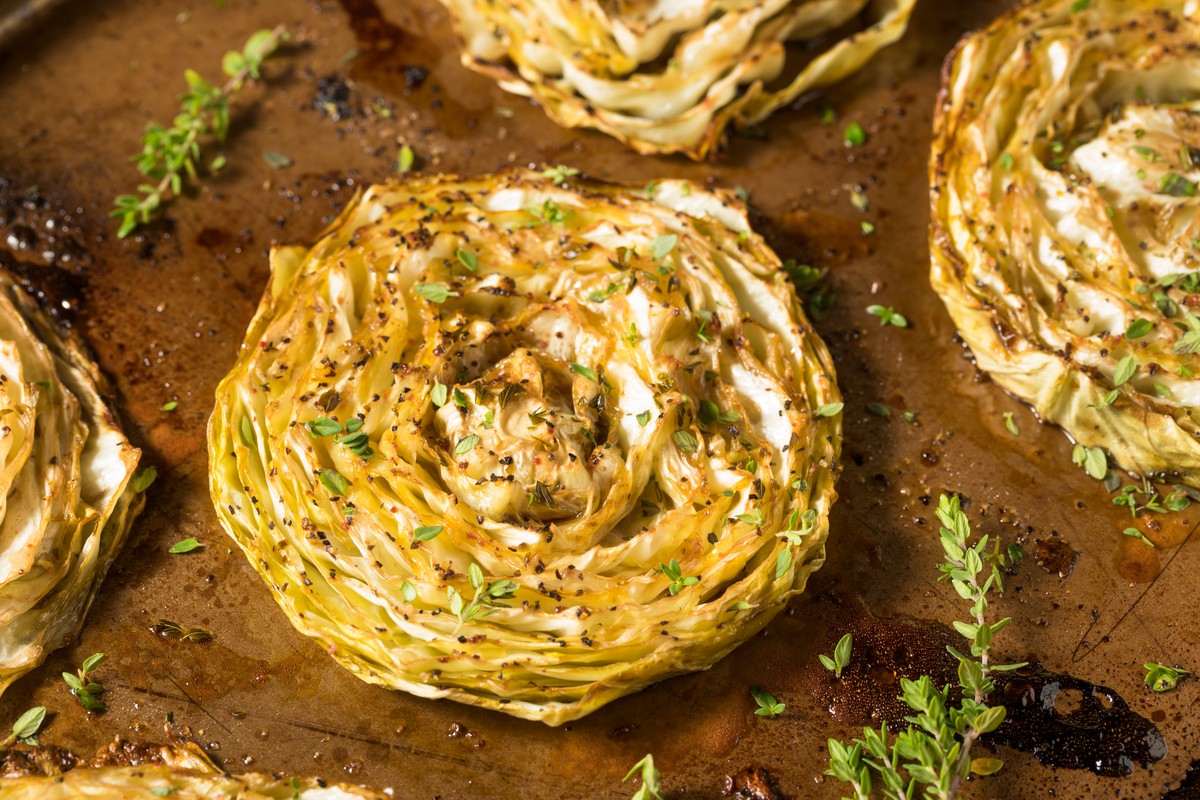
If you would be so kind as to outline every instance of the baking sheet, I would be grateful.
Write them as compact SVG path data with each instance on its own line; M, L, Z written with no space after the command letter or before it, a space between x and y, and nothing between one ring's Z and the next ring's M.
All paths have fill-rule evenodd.
M1162 797L1200 754L1194 712L1200 681L1159 696L1141 687L1144 660L1199 667L1196 508L1155 521L1156 550L1121 535L1129 514L1070 461L1070 443L977 373L927 282L926 212L928 133L941 60L963 31L989 21L1006 2L921 2L908 36L856 78L765 123L761 137L736 137L719 164L639 157L598 133L558 129L535 107L460 67L445 14L433 0L110 2L68 2L0 49L0 264L22 276L86 339L115 385L130 434L161 473L128 545L97 598L80 639L13 686L0 701L0 720L42 703L53 712L41 740L87 753L116 736L158 738L168 712L232 770L253 769L391 786L399 797L629 797L619 779L645 752L654 752L668 797L768 796L837 797L840 786L823 778L826 737L847 738L886 708L899 676L937 660L937 629L909 621L960 619L964 605L935 575L939 552L932 508L940 491L961 491L975 527L1027 550L996 610L1015 619L996 644L1000 659L1034 661L1087 683L1058 682L1062 727L1036 732L1049 752L1067 751L1130 730L1165 744L1165 756L1120 778L1044 766L1030 753L999 746L1006 769L968 789L977 797ZM231 364L267 276L267 251L272 241L310 241L358 187L389 176L401 143L415 149L419 170L476 173L529 162L572 164L594 176L641 183L668 175L745 187L763 228L783 256L828 269L836 303L817 326L833 351L846 399L844 469L825 568L767 630L707 672L670 680L557 729L443 701L431 703L360 683L294 630L219 529L207 495L204 431L216 383ZM113 196L140 183L130 162L146 122L170 120L188 67L217 80L221 53L277 22L287 25L295 39L235 101L226 169L171 204L163 219L123 242L106 216ZM98 672L111 711L89 720L58 676L98 650L110 655ZM1141 728L1101 714L1072 744L1069 715L1098 690L1102 705L1122 708L1092 683L1107 687L1146 723ZM837 685L816 660L851 628L862 642L849 679ZM180 642L150 630L161 618L212 631L211 643ZM749 686L766 686L788 709L780 720L755 717ZM910 319L909 329L882 328L865 306L893 305ZM849 192L858 187L870 198L874 235L864 236ZM855 119L870 133L866 146L847 150L840 134ZM172 557L166 547L192 535L206 544L198 553ZM284 153L295 163L276 170L263 157L268 150ZM1154 749L1124 742L1108 758ZM1012 412L1021 435L1006 432L1002 412ZM833 126L820 122L823 103L837 111ZM868 412L869 403L887 404L888 419Z

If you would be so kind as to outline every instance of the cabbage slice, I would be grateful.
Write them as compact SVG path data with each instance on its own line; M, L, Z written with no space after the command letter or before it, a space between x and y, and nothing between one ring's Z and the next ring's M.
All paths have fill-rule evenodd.
M638 0L443 0L452 17L466 66L495 78L505 90L535 98L557 124L600 129L645 154L681 153L700 161L720 147L730 127L750 127L804 94L835 83L860 69L874 54L902 36L917 0ZM834 40L814 56L805 51L822 37ZM863 14L868 20L864 28L856 22Z
M178 800L199 800L203 798L236 798L240 800L384 800L392 795L362 787L309 778L287 778L255 773L236 775L224 773L196 743L181 738L169 728L172 743L159 747L137 744L135 763L129 765L128 745L119 738L90 761L60 774L53 768L49 774L33 774L3 779L1 793L6 800L76 800L80 798L107 798L111 800L139 800L156 797L169 797ZM39 747L18 746L17 751L33 769L44 763L58 768L57 760L51 753L40 759Z
M652 193L572 178L563 183L529 170L473 179L445 176L372 187L353 203L314 246L276 248L271 282L247 333L241 357L220 386L209 432L211 493L220 519L296 626L362 679L426 697L447 697L555 725L672 674L706 668L767 623L822 562L840 446L839 396L829 354L808 323L776 256L751 229L738 198L684 181L660 181Z
M1094 0L1085 7L1067 0L1022 3L985 30L965 38L948 61L943 96L935 122L932 163L932 282L983 370L1082 445L1106 448L1118 466L1144 476L1162 476L1200 488L1200 195L1200 59L1194 49L1200 35L1198 4L1181 0Z
M102 375L77 342L63 333L6 274L0 273L0 692L43 661L49 652L63 646L78 633L95 593L144 503L143 496L129 487L140 455L120 430L116 416L102 397L106 390Z

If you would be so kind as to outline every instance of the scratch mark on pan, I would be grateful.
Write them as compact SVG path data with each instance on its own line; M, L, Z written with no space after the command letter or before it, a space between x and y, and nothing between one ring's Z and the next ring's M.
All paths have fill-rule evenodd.
M464 767L472 767L474 762L469 759L358 734L287 718L266 716L258 718L269 724L277 724L286 725L321 734L357 742L432 760L449 763ZM198 709L228 733L233 733L198 702L187 694L172 677L171 682L181 693L176 694L150 688L119 683L113 683L114 686L125 690L174 702L184 703ZM249 713L247 717L258 716ZM530 776L514 776L524 778Z
M214 723L227 733L231 733L230 729L199 702L190 695L180 684L172 673L167 670L166 675L168 679L188 701L198 709Z
M351 740L408 754L455 764L459 766L469 767L473 764L472 760L439 752L433 751L387 741L372 737L287 718L275 718L271 721L289 725L309 731L343 739Z
M1079 663L1100 648L1132 613L1137 606L1154 587L1163 574L1169 569L1172 563L1200 528L1200 523L1192 528L1182 543L1178 546L1155 576L1127 609L1101 637L1095 646L1088 648L1080 655L1080 651L1098 622L1099 618L1093 621L1085 631L1072 652L1072 663Z
M162 699L185 703L191 705L199 706L195 701L185 695L178 695L145 687L131 685L118 682L112 682L115 687L129 691Z
M233 732L195 699L186 693L173 676L168 673L167 677L180 693L176 694L141 686L137 686L116 682L113 685L124 690L161 699L189 705L199 710L227 733Z

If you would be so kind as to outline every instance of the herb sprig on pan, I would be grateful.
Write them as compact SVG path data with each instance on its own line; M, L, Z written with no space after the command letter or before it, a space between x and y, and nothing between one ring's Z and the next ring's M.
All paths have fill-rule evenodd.
M1147 672L1144 680L1145 686L1158 693L1167 692L1173 690L1183 678L1192 674L1190 671L1179 668L1174 668L1156 663L1147 663L1143 665Z
M284 26L256 31L241 50L227 52L222 60L222 69L229 79L221 86L210 84L197 72L189 69L184 73L189 90L181 96L182 107L169 128L153 123L148 125L142 140L142 151L133 159L142 175L156 182L139 184L138 194L125 194L116 196L111 216L120 218L119 237L124 238L140 225L146 223L170 196L181 193L185 178L195 180L198 176L198 162L200 158L200 138L210 134L219 142L225 140L229 126L229 99L250 80L260 78L262 64L289 35ZM225 164L224 156L219 155L209 163L209 171L216 174Z
M901 680L902 698L915 714L906 718L909 726L892 738L885 723L879 730L864 728L864 737L849 744L829 739L830 769L825 773L850 785L855 800L880 796L894 800L906 800L919 796L941 800L954 800L969 775L992 775L1004 765L996 758L971 758L972 746L982 734L995 730L1005 719L1005 707L986 703L994 688L992 672L1019 668L1024 664L998 665L990 663L992 637L1010 623L1008 618L989 624L987 595L995 588L1002 589L1000 574L1004 559L989 553L987 534L970 545L971 531L957 497L940 496L937 512L945 561L939 567L943 580L948 580L960 598L970 603L970 621L955 621L954 628L970 643L969 656L949 648L958 661L958 680L964 696L957 706L950 705L950 685L937 689L929 676Z
M0 741L0 749L6 749L17 742L32 746L38 745L39 743L36 735L44 722L46 714L46 707L38 706L25 711L12 726L12 733L2 741Z
M641 784L637 790L632 796L630 800L663 800L660 787L661 775L655 766L652 754L648 754L632 767L622 780L623 783L636 775L640 775Z
M853 641L852 635L848 633L841 637L836 646L832 657L820 653L818 657L823 666L828 670L835 673L835 677L840 678L842 672L850 663Z
M83 708L88 712L101 713L107 711L107 706L96 696L106 691L102 685L90 679L89 674L106 658L106 654L98 652L85 659L80 669L73 673L63 672L62 677Z

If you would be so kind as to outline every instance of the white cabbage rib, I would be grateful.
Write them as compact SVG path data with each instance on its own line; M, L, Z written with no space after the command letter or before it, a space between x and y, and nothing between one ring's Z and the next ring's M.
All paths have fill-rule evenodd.
M315 779L284 778L256 773L233 775L223 772L195 742L173 739L171 743L143 756L151 762L127 766L106 763L106 748L97 756L96 763L81 765L61 774L40 775L6 778L0 784L0 795L6 800L79 800L83 798L105 798L109 800L142 800L155 797L169 797L173 800L207 800L213 798L235 798L239 800L384 800L392 795L358 786L335 784ZM20 749L36 764L38 747ZM120 754L124 743L119 739L111 748Z
M64 645L77 633L93 597L143 503L142 496L128 488L140 454L126 439L101 395L102 377L77 343L64 335L6 275L0 272L0 692L43 661L49 652Z
M722 144L728 128L754 125L802 95L836 82L860 69L875 53L902 36L916 0L564 0L443 0L453 17L465 65L497 79L505 90L536 98L553 120L566 127L589 127L602 130L644 153L682 153L700 161ZM814 56L800 44L831 35L835 42ZM839 30L865 12L871 19L867 26L842 36Z
M942 100L935 122L932 176L932 281L984 371L1082 444L1105 447L1122 468L1146 476L1162 474L1197 488L1200 482L1200 254L1200 101L1200 18L1194 2L1172 0L1094 0L1081 10L1070 0L1023 3L983 31L965 38L948 62Z
M677 180L659 183L655 195L582 180L560 185L532 171L469 180L441 177L373 187L347 210L315 246L276 249L271 284L251 325L238 363L220 386L210 429L211 490L219 516L299 630L320 640L335 658L366 680L427 697L447 697L558 725L670 674L706 668L768 622L822 562L840 443L840 417L814 413L839 399L829 355L808 324L774 254L753 231L737 198ZM313 432L330 422L357 429L349 441Z

